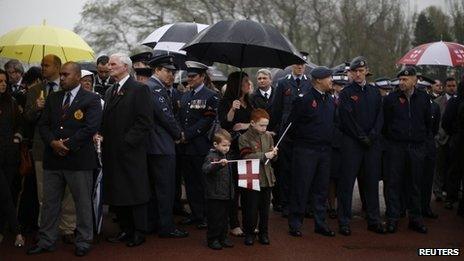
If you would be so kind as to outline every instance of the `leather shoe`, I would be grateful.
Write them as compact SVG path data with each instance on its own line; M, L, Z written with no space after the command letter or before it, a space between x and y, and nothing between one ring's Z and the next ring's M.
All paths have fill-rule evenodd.
M82 257L86 255L90 252L90 248L78 247L76 247L75 250L75 256Z
M377 224L368 225L368 230L374 232L378 234L385 234L386 232L386 230L382 224L379 223Z
M391 221L392 222L387 222L386 229L387 232L390 233L396 233L397 231L397 222Z
M164 233L157 235L161 238L183 238L188 237L189 233L187 231L181 230L176 228L172 231L168 233Z
M208 245L208 247L214 250L222 250L223 247L218 240L214 240L213 242L209 242Z
M428 210L423 212L423 217L432 219L436 219L438 218L438 214L437 214L433 212L431 211L433 210Z
M51 252L55 249L51 249L43 248L37 245L35 245L33 246L26 251L27 255L31 255L40 254L48 252Z
M349 226L340 226L339 229L339 233L346 236L350 236L351 234L351 230Z
M124 232L121 232L116 235L117 236L109 237L106 240L111 243L115 243L126 242L130 239L130 235L128 233Z
M290 229L289 232L290 235L296 237L302 237L302 234L300 230L296 229Z
M269 245L270 243L270 242L269 238L267 234L259 234L258 239L259 243L265 245Z
M202 221L196 225L196 228L199 229L207 229L207 223L204 221Z
M232 248L234 245L230 240L229 238L225 238L222 242L220 242L222 246L223 247L228 248Z
M321 235L329 237L333 237L335 236L335 232L331 231L330 229L326 227L327 228L317 228L315 229L315 233L321 234Z
M248 246L250 246L254 244L255 236L250 234L246 234L248 235L245 235L244 244Z
M337 211L334 209L330 209L329 212L329 218L334 219L338 218L337 217Z
M427 228L424 224L417 222L410 222L408 226L408 228L419 233L426 234L427 232Z
M141 235L135 234L131 239L131 240L126 243L126 246L129 247L135 247L140 245L144 243L145 241L145 237Z
M276 205L274 206L273 207L273 211L278 212L282 212L282 206L280 205Z
M74 244L75 240L74 234L66 234L62 236L62 239L63 243L68 244Z
M195 223L195 220L191 218L187 217L187 218L183 219L178 223L181 225L191 225Z

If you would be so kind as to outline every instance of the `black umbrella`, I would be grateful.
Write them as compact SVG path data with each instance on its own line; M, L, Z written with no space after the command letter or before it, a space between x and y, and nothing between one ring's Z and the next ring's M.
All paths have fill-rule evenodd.
M240 68L255 67L263 67L284 68L292 64L300 64L305 63L299 52L287 38L283 35L274 27L249 20L225 20L217 23L200 32L193 40L182 48L190 55L201 61L209 61L218 62L235 66Z
M153 48L156 50L166 50L175 52L179 52L179 49L193 38L199 32L208 27L208 25L204 24L191 23L185 22L176 22L178 23L168 24L161 27L152 32L147 38L142 41L142 44Z

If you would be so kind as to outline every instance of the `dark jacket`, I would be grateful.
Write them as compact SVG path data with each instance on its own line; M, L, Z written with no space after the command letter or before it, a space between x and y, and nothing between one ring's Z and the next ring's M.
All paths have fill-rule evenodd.
M234 198L234 189L235 185L232 176L231 165L222 166L221 164L210 164L213 162L221 160L226 158L226 155L223 154L212 148L206 157L202 169L205 176L206 174L206 187L205 185L207 199L230 200Z
M181 106L177 118L186 139L186 143L179 146L179 152L185 155L194 155L203 156L207 154L210 148L211 144L206 134L209 131L216 116L217 105L218 103L218 98L216 93L205 86L195 94L193 90L183 94L181 101Z
M181 131L175 118L171 108L170 100L165 88L159 80L152 77L150 77L147 83L148 86L152 95L153 109L153 118L154 124L149 136L149 143L147 151L148 154L157 155L175 155L175 140L179 140L181 137Z
M392 141L412 143L420 143L425 141L431 131L432 124L431 107L430 100L428 96L425 92L415 89L409 100L402 91L396 91L391 93L386 97L384 99L384 103L385 133L387 140Z
M19 108L14 98L8 93L3 93L5 94L0 94L0 152L1 162L6 164L16 166L10 170L17 169L17 164L19 164L19 145L13 142L16 134L22 134L22 118L20 113Z
M97 162L95 149L93 143L93 137L97 132L101 122L102 112L100 99L98 95L84 90L78 86L79 90L68 108L63 111L62 107L65 94L63 90L55 93L51 93L48 97L38 125L40 134L45 146L43 164L44 169L55 170L94 170L97 166ZM50 145L53 140L58 140L60 139L70 139L64 143L70 150L66 156L61 156L55 153Z
M364 137L367 137L374 141L380 137L383 125L382 98L378 89L374 86L370 84L366 84L363 88L354 81L343 89L340 94L340 104L339 108L340 124L340 129L343 133L356 140L360 140Z
M281 135L287 126L287 119L289 115L293 105L294 100L298 97L301 97L308 92L311 87L311 84L308 78L303 74L299 87L296 81L291 74L289 74L278 81L277 85L275 89L275 94L273 98L272 111L269 125L268 130L277 133Z
M333 137L334 127L335 106L333 98L327 94L325 100L323 100L322 96L314 87L310 91L301 98L297 99L288 120L292 122L291 134L296 146L331 146Z
M152 95L149 91L148 87L139 83L131 76L121 88L120 92L113 95L114 86L108 89L105 96L105 103L101 128L101 133L104 139L102 144L103 168L103 187L104 191L103 195L105 204L119 206L123 206L143 204L149 201L150 195L149 180L147 172L146 142L153 123Z
M272 105L275 94L275 89L272 85L271 88L271 93L270 97L266 99L261 93L259 88L256 88L250 97L250 102L253 108L258 109L258 108L265 109L271 116L272 110Z

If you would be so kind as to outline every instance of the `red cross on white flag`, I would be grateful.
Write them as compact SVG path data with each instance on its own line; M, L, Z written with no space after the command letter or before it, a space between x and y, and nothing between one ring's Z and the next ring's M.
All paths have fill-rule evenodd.
M238 171L238 186L241 187L258 191L260 191L259 173L260 161L259 159L247 159L245 160L241 160L237 161Z

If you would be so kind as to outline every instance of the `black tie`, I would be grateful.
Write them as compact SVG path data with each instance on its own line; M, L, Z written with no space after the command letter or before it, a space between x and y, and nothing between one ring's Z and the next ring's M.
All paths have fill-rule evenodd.
M54 86L56 85L55 82L48 82L47 85L48 86L47 91L47 95L53 92L54 92Z
M119 83L115 83L114 85L113 83L113 93L112 93L114 97L118 92L119 86Z
M326 100L327 94L323 93L325 94L320 95L322 96L322 101L325 102Z
M268 99L268 93L264 93L264 97L265 97L267 101Z
M297 87L298 89L300 86L301 80L302 79L298 78L294 81L296 81Z
M71 92L67 92L66 95L62 108L64 112L68 107L69 107L71 99Z
M171 91L172 92L169 88L167 91L169 98L171 98L172 99L171 93L172 95Z

